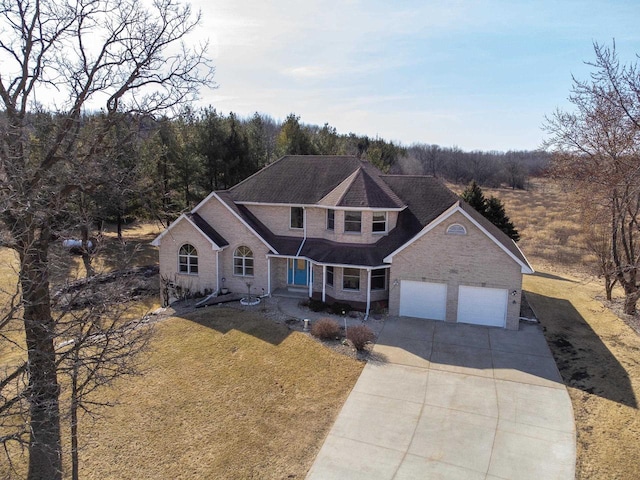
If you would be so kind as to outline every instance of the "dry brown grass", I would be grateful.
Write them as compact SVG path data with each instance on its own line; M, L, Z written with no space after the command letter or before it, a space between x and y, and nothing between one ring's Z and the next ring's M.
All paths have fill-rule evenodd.
M595 298L603 290L599 284L564 274L560 276L545 274L525 277L524 287L529 300L544 328L546 336L571 397L577 433L577 479L638 479L638 454L640 446L640 363L638 355L640 351L640 336Z
M518 244L530 261L536 265L546 268L566 268L584 273L593 271L590 265L592 257L584 246L584 239L578 210L572 201L571 196L560 184L547 179L533 179L530 190L493 189L483 188L486 197L495 196L504 202L506 212L520 233L521 239ZM461 193L465 186L449 185L457 193Z
M122 382L110 394L122 404L107 412L108 420L83 429L82 477L89 479L154 478L190 479L303 478L311 464L339 410L360 373L363 364L334 352L300 333L290 332L286 326L265 319L259 314L221 308L209 308L182 318L171 318L160 324L143 376Z

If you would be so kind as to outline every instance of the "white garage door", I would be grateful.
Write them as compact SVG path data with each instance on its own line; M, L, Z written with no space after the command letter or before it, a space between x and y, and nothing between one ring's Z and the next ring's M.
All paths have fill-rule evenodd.
M460 286L458 300L458 313L457 322L481 325L505 327L506 322L506 315L508 295L508 291L504 289L485 288L481 287Z
M446 284L402 280L400 294L400 316L407 316L438 320L444 320L446 313L446 302L447 288Z

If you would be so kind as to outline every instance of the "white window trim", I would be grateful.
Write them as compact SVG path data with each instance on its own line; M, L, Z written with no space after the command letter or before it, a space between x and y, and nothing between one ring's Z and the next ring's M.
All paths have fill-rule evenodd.
M330 231L335 232L335 209L327 209L326 218L326 230ZM329 228L329 212L333 212L333 227L331 228Z
M289 210L290 214L289 225L289 229L292 230L304 230L305 217L304 212L304 208L300 206L291 206ZM298 208L302 210L302 226L300 227L293 227L292 224L293 217L292 212L294 208Z
M384 234L388 233L388 216L386 210L385 212L373 212L372 217L372 234L377 235ZM373 229L374 224L379 224L383 222L381 221L375 221L374 218L376 214L380 214L384 215L384 230L382 231L374 231L374 227Z
M237 277L241 277L250 278L254 277L255 269L255 258L251 249L245 245L241 245L234 250L233 255L233 262L232 266L233 270L233 275ZM247 268L245 260L250 257L254 262L251 268L254 273L250 274L250 275L245 273ZM240 256L236 255L236 252L243 247L247 248L251 253L251 257L245 256ZM236 273L236 259L242 259L242 274Z
M362 211L348 211L350 212L345 212L344 219L344 233L348 235L361 235L362 233ZM359 213L360 217L360 222L359 220L360 228L358 231L352 230L347 230L347 223L356 223L355 221L347 220L347 213Z
M462 225L458 223L453 223L448 226L446 230L446 234L449 235L465 235L468 233L467 232L466 228Z
M345 288L344 285L345 271L347 268L343 268L342 271L342 290L348 292L357 292L361 291L361 269L354 268L350 267L347 267L350 269L357 270L358 272L358 287L357 289ZM349 275L349 277L355 277L355 275ZM335 284L335 280L334 278L334 282Z
M177 273L181 275L186 275L195 276L199 275L199 268L198 251L195 246L189 243L185 243L178 248L177 263L178 261L177 269ZM191 257L195 257L197 261L198 272L191 272L191 264L189 260ZM191 254L181 255L180 252L187 245L191 247L195 253L195 255ZM181 264L180 260L182 256L187 258L187 271L181 271Z

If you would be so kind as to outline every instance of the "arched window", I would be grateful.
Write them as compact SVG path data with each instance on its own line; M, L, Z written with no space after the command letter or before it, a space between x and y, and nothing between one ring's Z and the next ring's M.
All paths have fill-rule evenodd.
M253 276L254 266L253 254L250 248L243 246L239 246L234 252L233 261L234 259L234 275L247 276Z
M446 231L446 234L451 235L466 235L466 230L464 226L459 224L451 224L453 225L449 225Z
M179 269L179 273L194 274L198 274L198 261L197 250L193 246L189 244L185 244L180 248L178 253Z

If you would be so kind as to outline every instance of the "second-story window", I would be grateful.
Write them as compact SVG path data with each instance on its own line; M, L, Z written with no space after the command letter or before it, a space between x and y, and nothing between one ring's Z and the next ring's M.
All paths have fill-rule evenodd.
M358 211L346 211L345 214L344 228L345 232L357 233L361 233L361 218L362 214Z
M332 230L332 232L335 228L335 210L329 209L327 211L327 230Z
M386 212L373 212L372 225L372 232L377 233L385 233L387 230L387 223Z
M304 229L304 211L302 207L291 207L290 212L290 228L295 229Z

